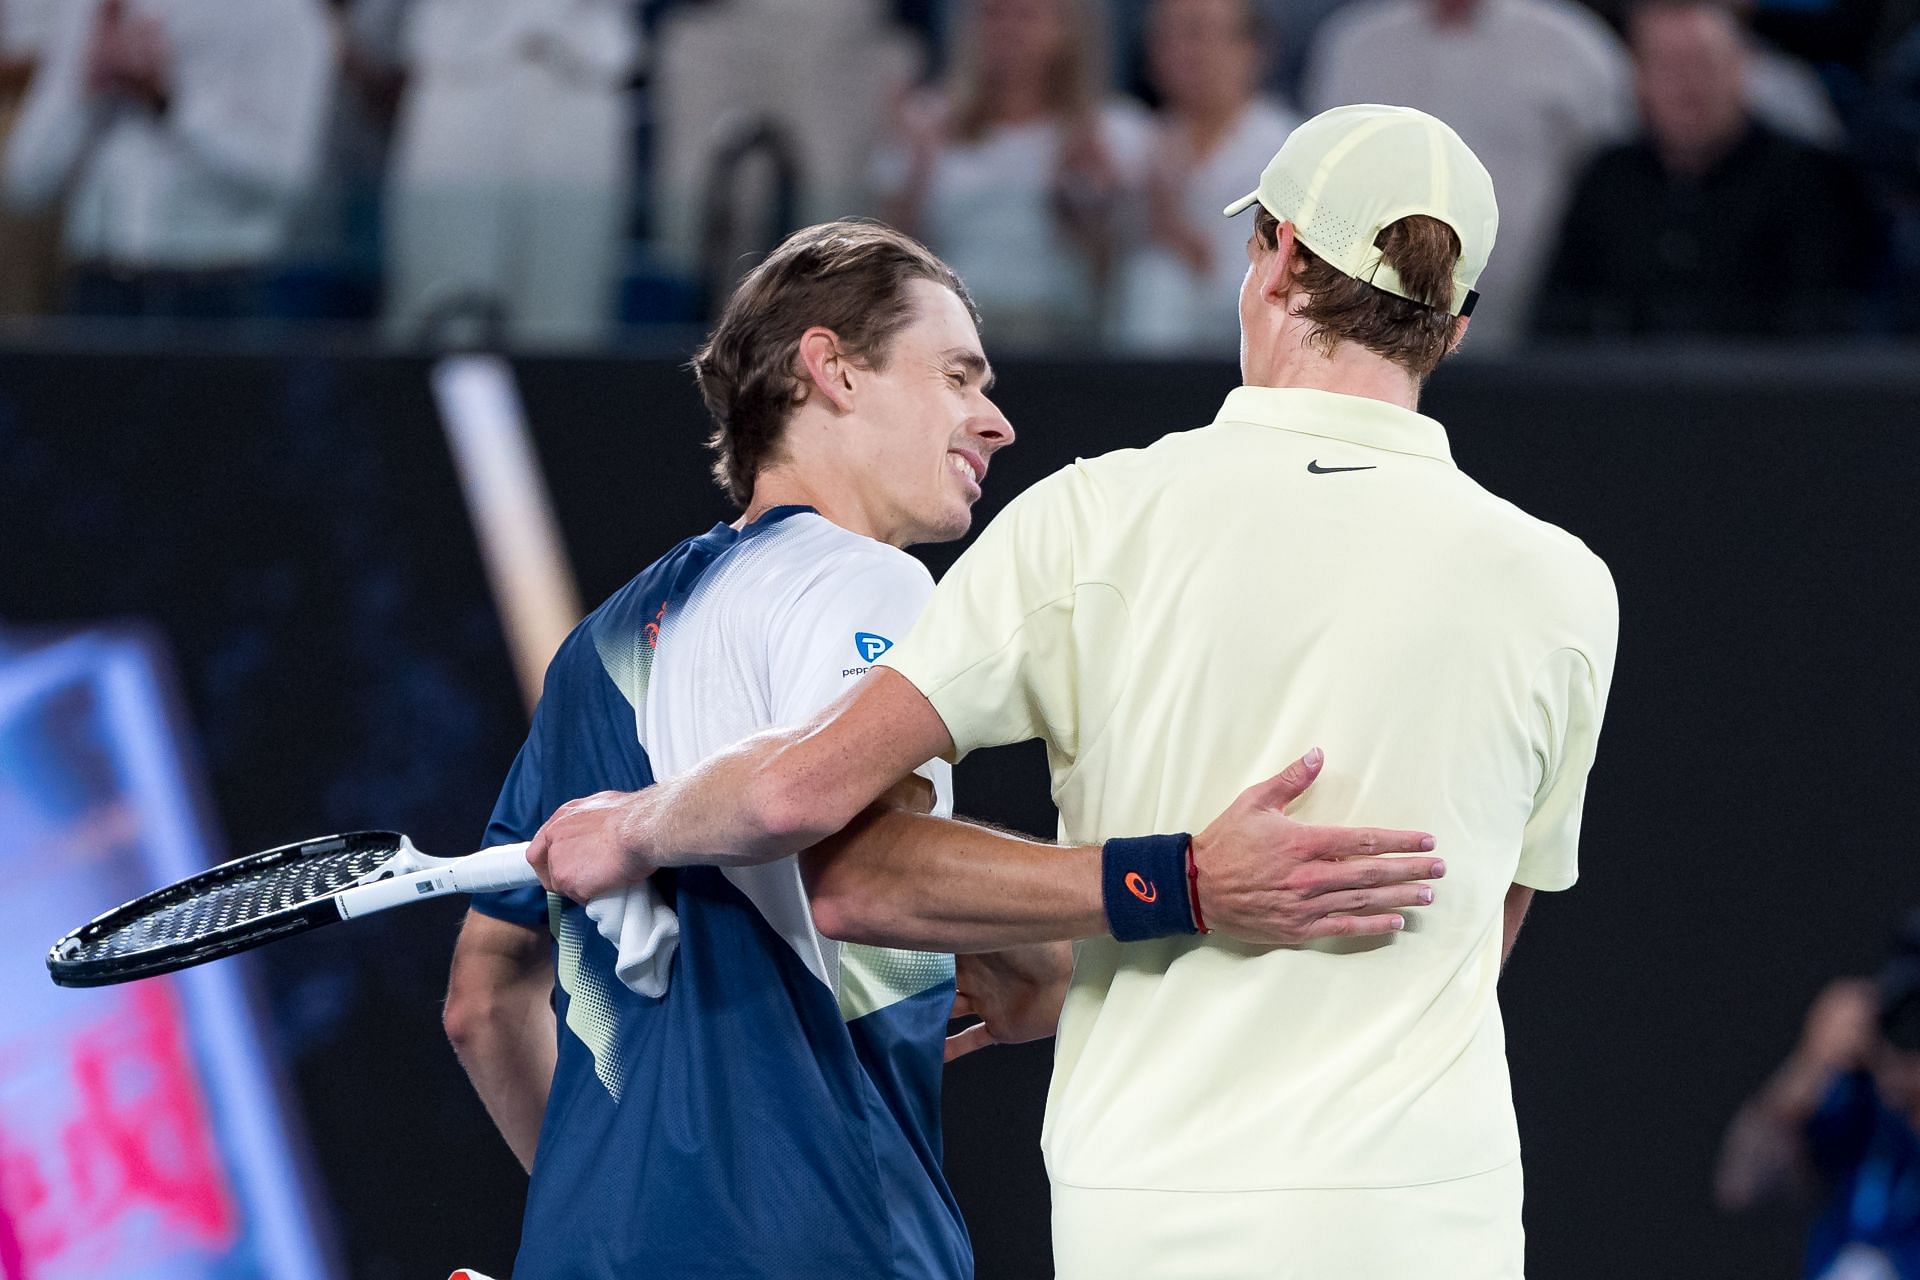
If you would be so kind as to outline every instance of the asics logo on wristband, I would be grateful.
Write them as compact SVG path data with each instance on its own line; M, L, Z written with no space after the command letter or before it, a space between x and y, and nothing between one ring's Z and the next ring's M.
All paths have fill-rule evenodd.
M1191 838L1187 833L1141 837L1118 837L1104 842L1101 855L1101 887L1102 903L1111 935L1122 943L1197 932L1190 901L1187 867Z

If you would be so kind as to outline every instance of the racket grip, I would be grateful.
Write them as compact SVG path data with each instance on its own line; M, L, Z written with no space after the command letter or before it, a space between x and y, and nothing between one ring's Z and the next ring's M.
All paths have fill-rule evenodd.
M526 859L528 841L491 847L454 860L449 868L454 888L463 893L488 893L525 887L539 883L536 874Z

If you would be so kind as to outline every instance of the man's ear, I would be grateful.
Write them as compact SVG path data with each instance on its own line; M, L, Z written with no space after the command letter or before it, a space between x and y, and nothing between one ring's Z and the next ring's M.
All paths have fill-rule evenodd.
M815 326L803 332L798 345L798 356L806 375L807 389L810 394L816 391L841 412L851 412L854 368L842 350L837 335L831 330L822 326Z
M1462 316L1456 318L1447 350L1447 354L1452 354L1464 340L1470 324L1470 317Z
M1262 269L1259 292L1264 300L1275 305L1285 305L1288 294L1293 290L1296 276L1301 264L1296 260L1294 227L1290 221L1282 221L1277 228L1275 249Z

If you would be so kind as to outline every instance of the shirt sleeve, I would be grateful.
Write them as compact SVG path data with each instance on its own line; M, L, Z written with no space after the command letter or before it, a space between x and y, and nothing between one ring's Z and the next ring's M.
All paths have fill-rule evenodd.
M1578 844L1588 776L1594 762L1611 676L1611 651L1597 657L1576 648L1562 648L1549 655L1534 678L1532 694L1537 718L1536 753L1541 762L1541 779L1525 832L1515 882L1543 892L1571 888L1578 876Z
M940 714L954 742L953 761L976 749L1042 737L1064 755L1075 755L1081 721L1075 622L1078 598L1085 589L1118 595L1108 584L1076 581L1076 528L1088 518L1088 500L1078 467L1070 467L1025 490L985 529L937 587L910 636L880 660L912 682Z
M548 807L542 767L542 725L537 712L534 727L515 759L487 827L482 848L529 840L557 804ZM547 896L543 886L533 885L493 894L474 895L469 906L478 913L534 929L544 928L548 921Z
M769 683L775 725L794 725L806 720L846 691L911 630L934 588L927 569L907 553L877 546L872 553L839 558L796 596L769 630ZM937 814L952 812L951 766L936 759L916 771L935 785Z
M589 632L590 622L570 635L548 666L542 695L526 741L511 768L486 829L485 846L529 841L555 810L568 801L600 791L635 791L652 784L651 766L631 729L633 711L608 675ZM497 894L475 895L470 905L479 913L540 930L548 925L548 898L543 888L537 885Z

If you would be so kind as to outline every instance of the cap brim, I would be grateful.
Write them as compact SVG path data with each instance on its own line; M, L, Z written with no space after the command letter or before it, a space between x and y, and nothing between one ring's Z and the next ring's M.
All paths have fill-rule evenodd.
M1258 200L1258 192L1255 191L1231 203L1223 210L1224 216L1234 217L1253 205Z

